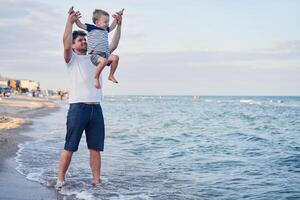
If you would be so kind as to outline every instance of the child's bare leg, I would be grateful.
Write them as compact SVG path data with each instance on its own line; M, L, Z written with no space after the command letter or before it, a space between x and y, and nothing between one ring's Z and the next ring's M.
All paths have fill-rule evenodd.
M115 83L117 83L119 82L115 79L114 74L117 68L119 60L119 56L117 55L111 54L108 59L108 62L111 62L111 67L108 79L109 80Z
M103 58L99 58L97 62L98 63L97 66L94 78L94 84L97 89L100 89L101 87L99 79L99 77L102 71L107 64L107 59Z

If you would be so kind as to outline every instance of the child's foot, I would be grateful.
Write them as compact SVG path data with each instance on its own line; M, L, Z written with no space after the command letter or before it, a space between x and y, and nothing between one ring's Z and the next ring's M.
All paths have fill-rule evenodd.
M98 89L100 89L101 88L99 80L100 79L94 78L94 86Z
M118 82L115 78L114 76L109 76L108 80L109 80L115 83L119 83Z

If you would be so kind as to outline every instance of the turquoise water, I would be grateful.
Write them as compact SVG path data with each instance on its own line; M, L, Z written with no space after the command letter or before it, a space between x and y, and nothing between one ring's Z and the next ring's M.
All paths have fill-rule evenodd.
M106 137L105 150L102 155L102 184L95 189L90 186L91 176L88 164L88 153L86 149L85 138L82 139L79 150L74 156L67 177L67 183L62 193L78 199L300 199L300 97L213 97L171 96L109 96L104 98L102 105L106 126ZM35 141L30 141L20 145L17 160L19 164L18 170L29 179L37 181L50 187L54 185L57 167L57 160L64 141L65 131L66 104L60 102L61 110L46 117L36 119L33 126L34 130L27 134L35 137Z

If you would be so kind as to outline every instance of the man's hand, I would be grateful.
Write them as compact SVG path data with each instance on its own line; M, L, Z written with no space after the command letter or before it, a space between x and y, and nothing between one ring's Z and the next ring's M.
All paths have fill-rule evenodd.
M69 14L68 18L68 22L72 24L76 22L80 17L81 19L81 13L79 11L75 12L73 8L74 8L73 6L69 9L68 14Z
M119 11L112 15L115 20L116 18L117 25L121 25L122 23L122 17L124 9L121 9L123 10Z
M74 8L73 6L69 9L68 14L69 14L73 13L74 11L75 13Z
M116 13L120 14L118 15L123 15L124 9L124 8Z
M67 22L66 24L64 33L63 37L64 53L64 58L66 63L70 63L69 62L71 58L72 46L72 30L74 22L76 22L81 16L80 12L77 11L77 12L74 11L73 6L69 9L68 14Z
M118 25L116 30L113 36L111 43L109 45L109 52L112 53L118 46L120 39L121 35L121 31L122 17L124 9L123 9L120 11L115 13L113 16L117 24Z

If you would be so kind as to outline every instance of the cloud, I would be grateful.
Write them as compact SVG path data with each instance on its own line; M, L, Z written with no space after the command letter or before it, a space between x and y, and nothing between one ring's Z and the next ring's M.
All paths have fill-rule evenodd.
M29 1L8 1L2 2L1 6L1 10L5 10L4 14L2 13L0 17L1 21L0 26L1 36L0 41L4 50L13 52L18 51L39 51L48 50L55 47L53 41L57 40L57 34L63 29L60 27L64 27L64 23L59 20L62 16L57 10L50 6L46 4Z
M298 76L300 72L300 55L295 53L299 50L292 45L285 45L286 48L275 47L271 47L264 49L260 49L245 51L205 51L183 52L160 52L129 54L120 52L120 65L117 72L117 78L120 77L120 84L116 87L112 85L108 84L107 90L109 93L124 94L132 92L131 94L212 94L226 95L237 94L251 95L284 94L298 94L300 83ZM292 44L287 41L282 43Z
M16 60L27 60L35 57L33 55L37 58L46 53L56 52L61 45L62 37L62 33L64 26L64 22L61 21L62 14L52 7L46 4L26 0L24 1L3 1L0 9L6 11L0 15L1 22L0 26L1 36L0 41L1 45L0 54L1 62L9 61L13 58Z
M250 49L246 51L216 51L212 50L182 51L176 49L172 52L167 52L157 48L157 52L151 52L146 48L149 43L163 43L161 38L157 40L143 28L143 17L135 17L125 13L126 17L122 29L122 37L120 45L116 53L120 55L120 64L116 75L120 82L119 86L106 84L108 93L130 94L139 93L149 94L162 93L176 94L198 93L202 92L208 94L209 89L215 94L221 94L222 90L229 93L239 93L244 88L252 89L259 88L263 91L271 91L273 86L278 88L282 86L281 91L288 91L290 83L294 89L290 93L300 90L297 75L300 71L300 41L296 40L275 42L272 46L258 49ZM0 40L0 71L2 75L14 78L27 78L40 81L42 88L66 88L66 72L63 59L62 35L65 27L66 11L61 7L54 7L44 3L29 0L21 1L0 1L1 5L0 22L1 35ZM187 38L192 41L198 38ZM143 53L137 53L141 49Z
M284 56L298 56L299 58L300 50L300 40L292 40L288 41L284 41L274 42L273 46L266 48L260 49L260 51L271 54L274 54Z
M0 70L3 75L6 75L12 78L24 78L33 79L43 82L52 73L54 73L53 69L58 69L64 67L62 60L62 35L65 24L60 18L66 18L65 13L67 13L46 4L28 0L22 1L16 1L11 0L7 1L1 1L0 28L1 36L0 41L1 45L0 52Z
M283 71L300 71L300 56L293 53L282 55L279 51L266 53L262 51L236 52L199 51L197 52L162 52L152 53L130 54L121 54L121 63L123 67L120 69L125 77L136 80L139 82L167 81L172 82L189 80L187 81L202 79L209 79L213 76L221 76L225 74L232 74L229 76L234 77L236 75L243 78L247 78L247 73L259 73L259 70L267 71L272 74L272 70Z
M158 53L136 54L127 55L121 54L119 67L116 76L121 84L117 85L105 84L105 93L114 94L188 94L221 95L232 95L236 94L249 95L281 95L288 94L292 95L299 94L300 88L300 82L298 76L300 72L300 64L299 60L288 60L274 59L271 56L266 59L258 53L242 53L242 57L239 52L194 52L190 53L184 52L178 52L174 53ZM257 58L252 58L254 54Z
M274 66L277 68L279 64L283 67L294 67L293 63L299 64L300 60L300 41L285 41L273 47L264 48L245 51L212 51L170 52L162 52L130 54L127 56L131 58L131 62L151 63L151 60L159 65L176 66L180 63L186 66L196 67L221 66L229 66L246 67L251 66L257 68L263 68L267 65L271 67Z

